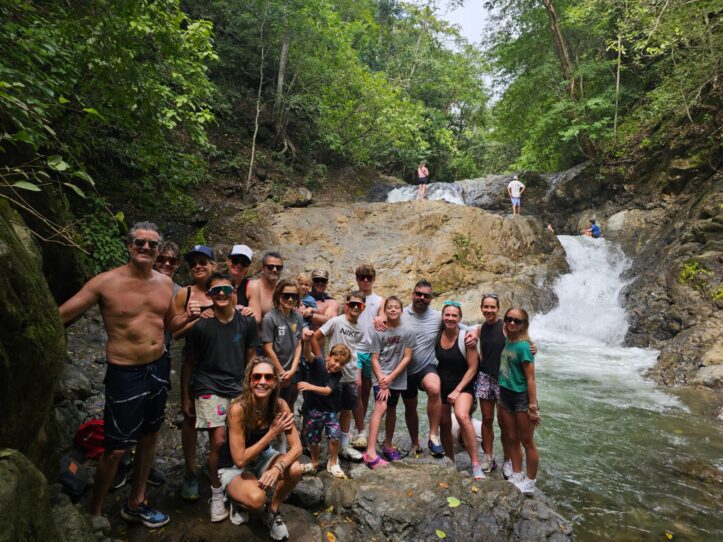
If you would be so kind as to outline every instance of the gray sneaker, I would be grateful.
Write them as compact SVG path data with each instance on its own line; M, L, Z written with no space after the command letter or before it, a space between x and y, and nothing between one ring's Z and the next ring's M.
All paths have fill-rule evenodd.
M271 539L277 541L287 540L289 537L289 532L282 515L280 511L274 512L268 509L264 514L264 523L269 527L269 534Z

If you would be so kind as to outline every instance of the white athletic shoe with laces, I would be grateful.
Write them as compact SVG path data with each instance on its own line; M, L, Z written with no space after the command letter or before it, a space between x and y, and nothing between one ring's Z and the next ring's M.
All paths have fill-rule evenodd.
M502 473L505 480L509 480L513 473L511 460L510 459L506 459L503 464L502 469Z
M225 496L223 488L212 488L212 496L210 500L210 513L212 522L219 522L224 520L229 516L229 512L226 508L225 503Z
M235 525L240 525L249 522L249 513L231 501L229 509L229 518L231 523Z
M518 480L512 483L525 495L528 497L534 495L536 483L534 479L530 479L525 476L520 480Z

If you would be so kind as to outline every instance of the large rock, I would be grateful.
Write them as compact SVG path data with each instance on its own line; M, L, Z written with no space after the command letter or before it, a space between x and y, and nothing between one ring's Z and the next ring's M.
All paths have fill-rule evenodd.
M49 488L45 477L25 456L16 450L0 449L0 515L4 524L0 530L0 542L14 542L20 540L32 541L37 540L66 540L56 528L51 512Z
M0 327L3 331L0 341L0 412L4 413L0 428L0 447L16 448L22 452L51 479L57 474L57 429L51 409L54 389L63 366L66 345L63 329L58 316L58 309L51 295L42 272L42 263L31 236L24 227L22 220L4 201L0 201L0 255L4 263L0 271Z
M462 301L466 319L479 319L480 293L494 291L501 296L503 307L518 304L537 310L549 308L555 303L551 285L560 272L567 269L564 253L556 238L546 233L541 223L530 217L502 217L476 208L455 205L440 201L392 203L362 203L347 207L323 207L304 209L287 209L270 217L269 246L278 248L284 257L290 275L320 267L330 271L330 290L339 297L356 288L353 269L362 262L372 262L379 273L375 287L382 295L400 294L407 302L415 282L424 277L432 282L439 300L456 299Z
M503 480L490 478L477 482L459 473L451 463L433 464L403 461L377 471L367 471L365 475L349 481L332 480L326 495L327 512L319 518L324 529L341 541L365 540L390 541L435 541L440 539L439 530L450 540L517 540L532 541L551 540L560 541L573 539L570 525L552 509L547 500L538 493L534 498L526 498L511 484ZM450 507L447 497L453 497L461 502L458 507Z

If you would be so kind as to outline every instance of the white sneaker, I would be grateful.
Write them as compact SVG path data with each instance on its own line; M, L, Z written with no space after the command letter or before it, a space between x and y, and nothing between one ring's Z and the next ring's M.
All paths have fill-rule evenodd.
M480 461L480 465L484 473L488 473L496 467L496 462L495 464L494 456L487 454L483 454Z
M229 509L229 518L231 523L235 525L240 525L249 522L249 513L231 501Z
M519 490L524 479L525 477L524 473L520 472L513 472L507 481L512 484L516 486Z
M486 478L485 474L481 465L477 464L472 466L472 474L475 480L482 480Z
M225 496L223 488L212 488L212 496L210 500L210 513L212 522L219 522L224 520L229 516L229 512L225 506Z
M340 451L339 456L351 461L357 462L361 462L363 457L361 452L355 449L351 446L347 446Z
M515 486L524 494L529 497L534 495L536 483L534 479L530 479L526 476L523 476L522 480L517 480L519 481L514 482Z
M503 464L502 469L502 473L505 480L509 480L513 473L511 460L510 459L506 459Z

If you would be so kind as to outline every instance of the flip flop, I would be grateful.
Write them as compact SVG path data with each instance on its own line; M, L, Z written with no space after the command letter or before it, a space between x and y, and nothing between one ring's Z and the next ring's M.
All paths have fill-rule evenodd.
M346 475L338 463L331 466L327 463L326 470L333 476L340 479L347 479Z
M384 460L381 456L377 455L377 456L374 460L370 460L366 452L364 452L363 456L363 460L367 467L373 470L388 465L388 462Z

